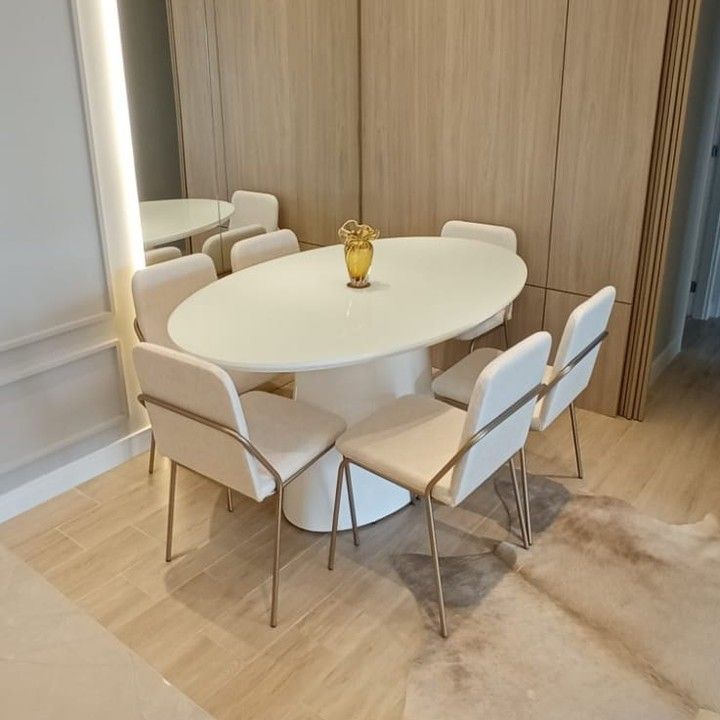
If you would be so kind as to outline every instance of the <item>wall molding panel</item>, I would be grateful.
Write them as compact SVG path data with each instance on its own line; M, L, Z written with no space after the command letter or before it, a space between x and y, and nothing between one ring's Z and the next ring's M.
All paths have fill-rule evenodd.
M44 2L42 11L35 4L19 3L0 33L7 57L0 72L3 88L15 88L12 112L4 113L4 131L12 141L3 142L3 166L14 175L11 182L3 183L2 214L6 235L3 246L3 293L14 300L0 318L0 348L7 349L50 336L114 311L108 275L92 167L92 142L85 119L82 76L74 36L74 20L70 2ZM51 60L39 63L35 43L16 40L24 32L30 33ZM38 98L44 96L53 104L52 121L38 106ZM23 66L22 85L17 84L17 65ZM45 22L37 24L37 12L42 12Z
M99 313L57 325L46 330L12 339L0 344L0 353L22 347L26 345L33 344L56 336L72 332L78 329L89 326L99 324L112 319L113 315L112 311L104 311Z
M130 358L133 342L130 276L144 262L116 3L91 0L38 0L30 4L19 3L0 30L0 37L8 60L0 71L2 82L13 82L18 65L23 65L23 84L13 92L9 152L4 154L0 175L9 172L11 193L3 196L2 214L9 224L1 296L6 310L0 330L0 423L4 429L0 448L0 518L4 519L69 488L110 467L107 463L127 459L127 451L141 451L143 443L129 441L148 423L135 398L138 389ZM39 97L52 105L51 121L38 107ZM117 442L126 449L118 453Z
M9 472L125 421L128 413L119 345L118 341L109 341L90 348L81 349L71 355L53 359L10 377L4 378L0 384L0 424L5 428L3 448L0 452L0 475Z
M46 471L23 484L5 492L0 492L0 522L3 522L59 495L119 465L148 450L150 443L150 429L143 429L131 433L58 468Z
M116 339L112 339L86 346L75 348L71 352L55 356L50 359L24 366L19 370L0 376L0 388L63 366L68 365L94 354L102 352L112 347L119 353L119 344Z

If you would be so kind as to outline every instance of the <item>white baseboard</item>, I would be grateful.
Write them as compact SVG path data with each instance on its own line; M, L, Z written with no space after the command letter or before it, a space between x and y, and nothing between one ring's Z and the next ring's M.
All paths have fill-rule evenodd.
M135 432L76 460L8 491L0 496L0 522L3 522L32 508L115 467L148 450L150 442L150 429L146 428Z
M682 344L682 335L673 339L654 359L652 363L650 377L650 384L652 385L662 373L670 364L675 357L680 353Z

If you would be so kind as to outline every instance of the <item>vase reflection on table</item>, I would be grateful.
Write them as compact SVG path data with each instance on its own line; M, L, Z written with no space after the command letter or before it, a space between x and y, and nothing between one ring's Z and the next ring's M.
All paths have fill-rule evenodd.
M337 232L344 245L344 256L350 280L348 286L354 288L364 288L370 285L368 277L373 257L373 247L372 242L379 237L379 231L369 225L359 223L355 220L347 220Z

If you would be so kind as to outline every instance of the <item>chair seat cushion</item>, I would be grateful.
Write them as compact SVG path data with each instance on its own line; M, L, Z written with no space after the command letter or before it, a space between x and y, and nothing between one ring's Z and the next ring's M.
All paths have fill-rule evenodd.
M423 494L430 480L454 454L459 448L466 416L465 412L427 396L409 395L396 400L350 428L337 439L336 448L346 457L385 477L398 481L419 494ZM451 485L452 469L438 482L433 491L433 497L446 504L452 505Z
M434 379L432 386L433 391L436 396L447 399L467 407L476 382L483 369L493 360L502 354L501 350L493 348L481 348L469 354L447 370Z
M481 336L502 325L505 319L506 309L503 309L473 328L458 335L456 339L464 341L472 340Z
M284 482L324 450L332 445L336 439L346 428L345 420L332 413L303 402L264 392L252 391L241 396L240 401L248 427L249 439L275 468ZM267 473L266 497L275 491L275 484L271 476Z

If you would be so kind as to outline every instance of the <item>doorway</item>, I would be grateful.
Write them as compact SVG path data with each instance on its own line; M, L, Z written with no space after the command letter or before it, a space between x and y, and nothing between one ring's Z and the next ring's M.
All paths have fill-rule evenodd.
M704 2L699 18L675 194L657 317L650 384L662 382L667 368L682 350L705 344L709 339L703 336L717 332L718 324L711 320L720 316L720 134L720 2Z
M687 316L698 316L702 305L707 318L713 313L709 304L698 299L713 296L715 271L712 263L720 263L715 246L720 205L720 179L716 180L720 163L715 147L720 141L720 3L709 0L672 0L660 84L656 125L638 269L620 402L620 414L630 419L644 420L649 390L682 350Z

